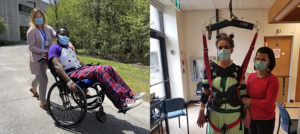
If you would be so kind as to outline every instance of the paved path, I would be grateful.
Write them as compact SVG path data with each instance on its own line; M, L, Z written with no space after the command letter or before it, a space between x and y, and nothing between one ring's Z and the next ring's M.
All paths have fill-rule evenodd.
M124 115L117 112L112 103L106 98L103 104L104 110L107 114L107 119L105 123L98 122L95 117L95 111L88 111L88 112L83 122L79 127L70 129L60 128L54 125L54 122L50 115L39 107L39 101L30 94L29 89L31 85L31 80L35 77L30 73L29 66L29 54L28 45L11 45L9 46L0 46L0 133L23 133L21 134L34 133L50 134L57 133L79 133L124 134L129 134L136 133L140 134L149 133L149 114L149 102L145 102L133 109L129 111ZM48 89L55 82L49 70L47 72L49 81L48 84Z

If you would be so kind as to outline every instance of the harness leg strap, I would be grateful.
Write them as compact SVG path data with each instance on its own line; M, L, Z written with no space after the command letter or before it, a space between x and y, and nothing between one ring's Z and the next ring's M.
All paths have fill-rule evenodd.
M223 129L220 129L216 126L210 121L209 122L210 125L213 129L214 130L217 132L226 134L223 132L227 130L225 129L229 129L234 127L240 123L242 119L240 118L239 118L234 122L233 123L226 125L225 123L222 128Z

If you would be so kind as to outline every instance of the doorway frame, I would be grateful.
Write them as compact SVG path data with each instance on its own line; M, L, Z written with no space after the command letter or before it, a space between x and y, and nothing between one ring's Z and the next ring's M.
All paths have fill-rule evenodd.
M297 81L297 77L298 67L297 65L296 70L295 75L296 73L294 84L295 82L295 87L294 94L295 94L291 99L291 90L290 90L292 86L292 71L293 67L292 69L293 62L292 57L294 53L293 52L294 46L295 48L294 42L295 38L294 36L296 35L290 34L280 34L276 35L266 35L262 36L265 37L262 39L265 39L267 37L275 38L284 37L291 37L292 40L291 45L290 63L289 71L289 75L290 77L288 79L288 84L287 91L288 89L287 96L287 100L285 101L290 102L295 101L296 93ZM297 61L299 61L299 58L297 58ZM300 56L298 55L297 55L298 57ZM264 47L264 44L263 45Z

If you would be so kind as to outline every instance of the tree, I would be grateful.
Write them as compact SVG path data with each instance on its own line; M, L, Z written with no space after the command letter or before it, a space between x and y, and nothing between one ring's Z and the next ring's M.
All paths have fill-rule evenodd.
M6 25L3 18L0 18L0 33L4 33L6 30Z
M49 4L54 6L55 20L58 20L58 11L57 13L58 9L58 1L56 0L49 0ZM55 27L57 30L58 26L58 23L55 23ZM52 3L53 1L53 5Z
M116 60L127 63L141 63L149 66L149 43L150 45L149 36L150 32L149 25L149 0L131 0L127 1L125 0L61 0L56 4L48 7L46 11L46 17L49 25L58 25L58 27L67 27L70 32L70 38L77 49L84 49L87 54L101 58Z

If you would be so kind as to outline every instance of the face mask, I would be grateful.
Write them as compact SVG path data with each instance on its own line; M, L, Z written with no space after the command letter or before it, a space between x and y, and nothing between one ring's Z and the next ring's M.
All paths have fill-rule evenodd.
M69 37L65 36L63 36L59 35L59 39L58 40L61 45L67 45L67 44L69 41Z
M35 24L39 26L41 26L42 25L44 21L43 18L35 18Z
M222 61L226 61L231 55L230 49L221 49L223 50L218 50L218 54L217 54L219 59Z
M255 61L254 64L255 68L260 71L265 69L267 65L266 66L266 62L262 61Z

